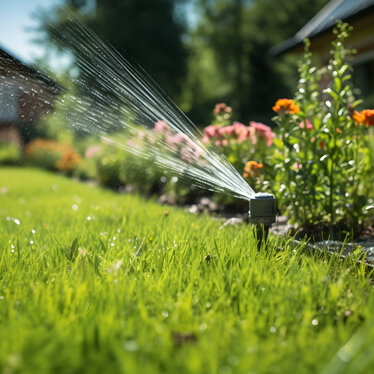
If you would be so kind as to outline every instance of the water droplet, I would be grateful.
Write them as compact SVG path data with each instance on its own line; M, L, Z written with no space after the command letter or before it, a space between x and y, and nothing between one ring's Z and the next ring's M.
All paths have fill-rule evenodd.
M134 352L138 350L138 343L137 345L136 341L132 340L127 340L124 344L124 348L125 350L130 352Z
M16 218L12 217L6 217L7 221L12 221L18 225L20 224L20 220Z

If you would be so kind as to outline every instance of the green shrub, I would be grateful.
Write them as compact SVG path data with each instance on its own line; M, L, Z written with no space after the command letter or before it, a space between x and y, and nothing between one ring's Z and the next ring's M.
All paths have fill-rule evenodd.
M18 145L14 143L10 142L0 142L0 165L16 165L21 163L22 159L22 155Z
M162 178L165 172L155 165L153 160L143 159L131 153L127 153L123 159L121 170L121 178L124 183L132 185L137 192L147 195L160 194L163 185L167 179ZM161 177L164 181L164 183L161 181Z
M92 180L97 179L98 175L97 174L97 162L95 159L91 159L83 158L79 164L77 166L74 171L74 176L82 180Z
M121 172L122 163L125 156L125 152L124 151L111 146L107 146L109 147L105 147L103 151L97 159L96 163L98 180L103 185L112 188L119 188L123 183L120 176Z
M71 144L67 144L59 143L55 141L37 138L28 143L25 148L26 160L29 164L49 170L55 171L59 170L70 175L75 170L81 159L79 155L75 151Z

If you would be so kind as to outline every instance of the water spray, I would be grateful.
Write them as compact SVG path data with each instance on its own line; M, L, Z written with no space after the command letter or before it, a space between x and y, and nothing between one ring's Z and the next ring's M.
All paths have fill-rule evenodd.
M75 82L79 96L72 93L66 93L66 102L62 99L60 104L66 112L67 121L76 129L98 136L105 142L125 150L142 159L151 160L156 166L187 179L197 186L216 191L223 192L235 197L249 201L249 222L257 226L257 238L260 246L262 241L267 239L269 228L275 221L275 200L273 195L264 193L255 193L240 174L219 150L213 146L209 148L201 141L202 135L197 128L143 69L112 47L67 11L63 30L51 30L53 39L69 47L75 62L83 74ZM90 79L93 75L95 85Z
M260 250L262 243L266 244L267 239L269 230L272 224L275 223L276 213L276 204L274 195L267 193L256 193L249 201L249 210L248 215L249 219L249 223L255 225L256 229L258 248Z

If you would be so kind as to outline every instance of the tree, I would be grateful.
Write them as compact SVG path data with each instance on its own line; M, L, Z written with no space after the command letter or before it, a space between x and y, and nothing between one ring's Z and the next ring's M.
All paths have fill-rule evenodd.
M296 84L296 66L295 61L291 62L284 59L274 59L269 54L269 49L273 46L292 36L316 14L328 0L294 0L290 1L268 0L198 0L198 11L201 17L193 33L191 48L203 51L202 45L213 52L214 56L212 70L217 70L221 80L221 86L226 88L225 93L215 87L211 87L212 92L207 95L212 98L215 92L221 92L221 96L215 95L217 101L226 101L233 106L238 119L246 119L269 120L271 116L271 108L274 101L278 96L290 95ZM199 67L192 63L193 75L200 77L200 86L206 86L204 75L199 73ZM198 90L195 83L193 89Z
M96 0L95 5L90 7L90 3L86 0L65 0L64 6L68 6L70 11L77 15L83 23L89 26L125 55L130 57L142 66L160 85L169 94L174 98L178 98L185 76L187 52L182 42L183 24L176 16L174 11L175 1L171 0ZM66 17L60 6L56 6L52 11L44 12L40 19L40 30L44 36L42 42L47 43L56 42L60 49L66 48L72 50L73 54L81 53L74 40L74 35L64 36ZM86 75L85 79L90 79Z

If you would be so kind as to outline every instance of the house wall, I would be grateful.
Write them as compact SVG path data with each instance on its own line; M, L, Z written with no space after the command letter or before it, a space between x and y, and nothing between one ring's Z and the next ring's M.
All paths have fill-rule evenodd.
M353 19L348 23L354 28L346 43L347 48L356 50L357 52L350 62L353 66L353 81L356 87L360 91L360 95L364 101L363 106L370 108L374 108L374 12L372 11L357 18ZM335 40L331 30L311 38L311 46L310 50L317 59L320 65L327 65L331 56L330 52L332 47L331 43ZM299 54L303 53L303 45L289 52Z
M52 109L53 96L49 90L39 82L31 80L23 74L17 75L13 70L11 76L0 76L0 141L11 141L21 145L22 142L19 130L19 126L34 126L37 121L44 115L48 114Z

